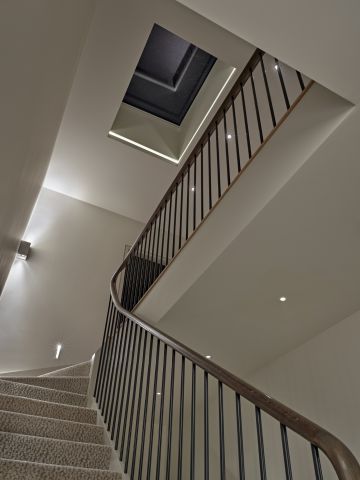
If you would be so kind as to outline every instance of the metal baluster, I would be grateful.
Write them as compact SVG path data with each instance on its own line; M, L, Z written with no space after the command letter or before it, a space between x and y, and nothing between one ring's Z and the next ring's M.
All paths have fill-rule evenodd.
M114 403L115 408L114 412L114 416L112 419L112 405L111 408L111 413L110 417L112 425L111 432L111 439L115 438L114 437L116 421L117 421L117 412L118 402L121 390L122 378L128 342L129 326L130 322L126 317L125 321L125 325L122 327L125 328L124 339L120 363L120 368L118 380L116 399Z
M140 239L140 245L138 259L138 281L136 282L134 298L134 308L138 302L141 298L142 295L141 286L143 275L143 271L144 263L143 259L144 255L145 240L143 234Z
M226 476L225 469L225 450L224 427L224 416L223 393L223 387L222 382L218 381L218 393L219 415L219 427L220 449L220 476L221 480L225 480Z
M147 420L148 400L149 396L150 380L152 360L153 341L153 337L151 334L150 341L149 354L148 358L146 387L144 405L143 423L142 428L142 432L141 445L139 461L138 480L142 479L143 460L144 454L145 440L146 434Z
M266 480L267 477L266 472L265 455L263 437L262 426L261 415L261 411L259 407L255 407L257 432L258 446L259 461L260 469L261 480Z
M240 396L237 392L235 395L236 407L236 418L237 428L238 450L239 472L239 480L245 480L245 471L244 452L243 435L242 424L241 405L241 401Z
M195 155L194 162L194 173L193 198L193 231L195 231L196 227L196 186L196 166L197 158Z
M322 470L321 465L318 447L314 446L316 445L311 444L312 455L313 459L315 474L316 480L323 480Z
M218 124L216 120L215 124L216 144L216 148L217 168L217 176L218 194L218 198L222 197L221 196L221 182L220 163L219 143L218 132Z
M134 362L136 346L137 337L139 328L136 324L135 329L134 339L132 345L131 360L130 367L128 384L126 388L127 392L127 395L125 407L123 424L122 431L122 437L119 455L121 461L123 457L124 446L125 440L125 435L127 428L128 411L130 398L131 384L132 386L133 370ZM137 358L137 363L138 365L139 353L140 346L138 343L137 349L138 353ZM134 384L133 388L134 388L137 380L136 375L134 379ZM120 435L120 421L118 425L118 431Z
M183 189L184 177L182 172L181 177L181 185L180 204L180 209L179 228L179 249L181 248L182 244L182 232L183 214Z
M151 278L149 287L153 284L155 277L156 266L155 249L156 240L157 222L157 215L156 215L154 220L153 223L154 228L153 235L152 253L151 256Z
M166 380L167 355L167 346L168 345L164 344L163 349L163 362L162 369L163 367L162 377L161 390L160 411L159 416L158 439L157 462L156 469L156 480L160 480L161 456L162 439L163 427L164 403L165 398Z
M145 362L147 343L147 332L145 329L144 334L141 367L140 372L139 387L139 391L135 424L135 428L133 448L133 455L132 460L131 473L130 478L133 479L136 459L137 448L138 432L140 416L142 396L142 391L143 381ZM132 433L132 426L131 428L128 437L126 454L125 461L125 474L128 470L129 459ZM135 388L133 392L133 399L130 424L132 425L133 411L133 407L135 407L135 399L137 386ZM143 332L142 328L139 342L141 342L141 336ZM137 378L137 369L135 373L135 378Z
M209 480L209 410L208 389L208 372L204 371L204 479Z
M170 192L169 210L168 227L167 246L166 261L166 265L168 265L169 259L169 248L170 242L171 226L172 208L172 192Z
M229 159L228 136L227 125L226 116L226 112L224 108L223 113L224 117L223 124L224 129L225 145L226 162L227 172L227 177L228 187L230 184L230 164Z
M132 307L132 299L134 280L134 276L135 264L134 257L136 246L135 246L131 253L130 253L128 257L129 261L129 276L128 287L127 302L125 307L126 309L131 311Z
M190 480L194 480L195 476L195 453L196 427L195 423L196 419L195 417L196 415L195 411L196 407L196 366L194 362L192 365L192 387L191 410L191 434L190 457Z
M247 116L247 112L245 98L243 87L243 85L241 85L241 90L240 88L241 93L242 101L243 112L245 127L247 142L248 156L250 159L252 155L251 146L250 136L249 129Z
M148 290L150 282L150 271L151 265L150 256L151 246L152 228L152 224L151 224L148 229L147 236L147 246L145 258L145 267L144 284L143 294Z
M165 231L166 219L167 209L167 205L168 201L166 199L165 201L164 213L163 230L162 235L161 252L161 264L163 267L164 251Z
M263 77L264 82L267 95L268 102L272 121L274 128L276 125L276 120L273 106L271 96L270 90L267 77L265 68L263 60L263 56L260 57L261 66Z
M133 335L134 326L133 322L130 322L130 330L128 346L127 350L126 355L124 370L124 379L123 383L122 388L120 403L118 410L117 421L114 422L114 428L116 423L117 423L116 433L115 438L115 450L117 450L119 445L120 435L120 427L122 420L123 409L125 396L126 386L127 382L128 372L130 353Z
M113 412L115 396L115 392L117 391L118 384L121 380L121 377L120 377L122 369L122 365L124 358L124 349L125 345L127 328L124 327L128 325L128 321L126 321L125 317L121 315L122 319L122 328L121 326L122 332L120 342L118 358L117 367L115 374L114 388L110 406L109 419L109 427L111 424L111 430L113 426ZM110 427L109 430L110 432Z
M107 392L109 377L109 373L111 362L111 358L112 350L114 339L114 334L116 325L115 318L116 310L114 305L112 305L111 318L111 322L110 335L107 340L109 345L107 352L106 360L105 364L104 373L105 378L102 387L100 394L100 398L99 407L102 413L103 411Z
M99 361L97 374L94 392L94 396L96 400L97 402L98 400L98 393L101 381L103 378L104 357L105 353L105 342L110 322L110 309L112 305L112 298L110 294L109 300L106 318L106 320L101 347L100 357Z
M306 88L305 87L301 73L297 70L296 71L297 77L299 81L300 86L302 91Z
M210 135L208 132L208 165L209 193L209 210L213 209L212 208L212 186L211 167L211 142Z
M281 424L280 423L281 436L282 444L284 459L285 470L286 476L286 480L292 480L292 471L291 464L289 447L288 442L287 431L285 425Z
M280 65L277 59L275 57L275 63L281 85L281 86L283 93L286 106L287 110L288 109L290 108L290 104L283 77Z
M257 98L254 80L253 77L253 73L251 69L250 71L250 76L252 89L254 102L255 109L258 126L260 142L263 143L263 133L262 129L260 113Z
M187 194L186 213L186 240L188 239L189 233L189 201L190 183L190 167L188 163L187 172Z
M168 416L168 433L167 450L166 473L166 480L170 480L171 459L172 439L172 433L173 411L173 401L174 391L175 371L176 353L174 349L172 351L172 363L171 367L170 388L169 413Z
M146 475L147 480L150 480L151 475L152 459L153 442L154 428L155 415L156 407L157 387L158 373L159 357L160 345L160 341L159 338L157 341L154 376L153 391L152 407L151 411L150 430L149 438L148 453L147 476Z
M203 175L203 144L201 144L200 165L200 180L201 200L201 221L203 220L204 216L204 194Z
M183 432L184 410L184 401L185 367L185 358L186 357L182 356L181 372L180 393L179 417L179 430L178 453L178 473L177 480L182 480L182 468L183 446Z
M175 242L177 219L177 205L178 187L178 183L176 183L175 190L175 196L174 215L173 234L172 256L173 258L175 254Z
M233 119L234 131L235 141L236 151L237 163L238 171L239 173L241 169L240 154L239 143L238 132L236 114L235 109L234 98L233 96L231 98Z
M115 339L114 358L112 362L110 373L110 380L109 393L105 407L104 421L107 425L109 418L108 416L110 404L110 399L114 398L116 379L115 366L118 362L120 352L119 348L121 343L121 338L123 333L123 329L121 327L121 335L120 332L120 315L117 311L116 318L116 330Z
M162 210L160 207L158 215L158 233L157 237L156 256L156 262L155 279L158 277L161 272L161 262L159 262L159 256L160 236L161 226L162 214Z

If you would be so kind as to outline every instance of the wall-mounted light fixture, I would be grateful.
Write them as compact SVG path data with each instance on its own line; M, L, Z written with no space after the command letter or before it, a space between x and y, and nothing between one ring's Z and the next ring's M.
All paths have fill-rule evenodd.
M27 259L30 253L30 249L31 243L26 241L22 240L19 245L16 257L24 260L28 260Z

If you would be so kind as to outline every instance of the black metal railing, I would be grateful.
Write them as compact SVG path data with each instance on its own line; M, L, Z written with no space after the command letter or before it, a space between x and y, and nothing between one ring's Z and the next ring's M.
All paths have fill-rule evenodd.
M117 292L117 273L112 280L111 293L95 388L95 397L124 468L131 480L209 479L282 478L302 478L322 480L325 465L326 478L338 478L342 480L360 480L360 467L354 456L342 442L325 430L241 380L224 369L143 321L121 307Z
M127 310L132 310L187 241L257 153L313 83L300 73L258 49L253 55L199 141L182 167L122 265L125 287L122 294L122 304Z

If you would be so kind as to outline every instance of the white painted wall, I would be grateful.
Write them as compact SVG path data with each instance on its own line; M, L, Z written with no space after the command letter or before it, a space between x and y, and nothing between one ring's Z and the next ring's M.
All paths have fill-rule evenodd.
M358 311L313 338L296 349L282 356L260 369L249 375L247 379L250 383L316 422L340 438L350 448L357 458L360 458L359 416L360 394L359 369L360 359L359 341L360 335L360 311Z
M140 223L49 190L43 188L23 238L32 242L31 256L27 261L15 260L0 301L0 372L33 369L79 362L87 359L100 347L109 293L109 282L112 274L122 260L125 245L133 242L143 226ZM57 342L63 343L64 347L58 363L54 358L54 349Z
M12 0L0 2L0 52L1 64L0 87L0 248L0 294L4 284L20 240L25 229L45 175L83 44L93 12L94 0L63 0L59 2L50 2L46 0Z

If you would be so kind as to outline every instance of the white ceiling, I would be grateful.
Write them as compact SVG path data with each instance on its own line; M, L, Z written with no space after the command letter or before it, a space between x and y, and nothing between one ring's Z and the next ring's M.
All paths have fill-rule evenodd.
M360 231L360 167L358 151L360 108L356 107L279 192L188 290L158 324L161 329L201 352L212 354L214 360L240 375L244 375L264 365L351 314L360 308L360 258L359 253ZM278 300L283 295L289 299L283 304ZM239 185L246 182L246 176L239 178ZM229 221L235 216L229 214Z
M155 22L201 47L234 67L243 67L253 52L254 47L181 5L174 0L121 0L98 0L93 20L81 58L53 153L44 186L59 192L143 222L147 220L178 170L176 166L107 137L115 116L151 29Z
M256 46L279 58L286 63L298 69L311 78L347 99L355 103L360 99L360 67L358 50L360 43L360 2L356 0L344 0L340 1L330 0L275 0L269 1L257 0L180 0L178 1L213 21Z

